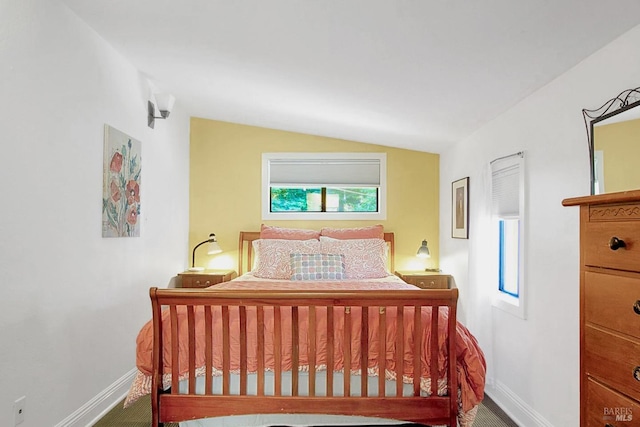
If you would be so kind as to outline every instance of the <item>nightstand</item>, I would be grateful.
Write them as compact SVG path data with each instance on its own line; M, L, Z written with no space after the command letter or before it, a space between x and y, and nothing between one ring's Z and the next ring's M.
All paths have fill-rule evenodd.
M229 281L238 276L237 273L231 270L205 270L203 271L194 272L186 271L178 274L180 281L180 288L204 288L224 282Z
M446 289L451 287L451 276L449 275L436 272L416 271L396 271L395 274L407 283L408 283L423 289Z

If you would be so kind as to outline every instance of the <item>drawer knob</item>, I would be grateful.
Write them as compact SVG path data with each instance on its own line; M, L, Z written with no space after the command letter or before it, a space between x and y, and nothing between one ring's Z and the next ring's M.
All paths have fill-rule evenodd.
M633 372L633 375L636 381L640 381L640 366L636 366Z
M640 315L640 300L637 300L634 304L633 309L636 314Z
M619 249L620 248L624 248L626 247L626 243L622 240L614 236L610 239L609 244L610 249L615 251Z

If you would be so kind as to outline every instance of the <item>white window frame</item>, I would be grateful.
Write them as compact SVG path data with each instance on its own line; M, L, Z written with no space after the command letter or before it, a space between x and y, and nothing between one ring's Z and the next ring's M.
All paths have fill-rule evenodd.
M262 153L262 220L269 220L386 220L387 181L386 176L386 153L347 152L341 153L319 153L297 152L284 152L280 153ZM378 212L270 212L270 162L274 160L311 160L315 161L324 160L379 160L380 170L378 193ZM300 177L302 183L304 177Z
M495 290L492 305L497 308L509 313L522 319L526 319L526 306L527 292L524 271L525 247L526 237L525 232L526 228L525 193L525 160L524 151L513 155L498 159L491 163L491 184L492 222L496 240L495 251L495 265L497 270L499 265L499 219L519 218L518 267L518 297L499 290L499 275L495 275L498 279L495 284ZM515 166L518 171L517 194L508 194L506 204L517 205L517 213L501 214L499 205L506 203L495 200L495 172L501 171Z

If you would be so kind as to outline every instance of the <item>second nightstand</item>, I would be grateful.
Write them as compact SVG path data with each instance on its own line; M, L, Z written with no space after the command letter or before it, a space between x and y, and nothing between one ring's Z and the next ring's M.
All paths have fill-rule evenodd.
M237 272L230 270L203 270L205 271L194 272L186 271L178 274L180 281L180 288L204 288L231 280L237 276Z
M422 271L396 271L395 274L403 280L408 283L423 289L446 289L451 287L451 276L446 274Z

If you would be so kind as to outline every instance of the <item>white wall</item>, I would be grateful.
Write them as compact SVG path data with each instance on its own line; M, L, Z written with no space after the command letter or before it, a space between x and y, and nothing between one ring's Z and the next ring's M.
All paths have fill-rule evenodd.
M135 364L135 337L141 325L150 318L149 286L166 286L172 276L186 266L188 250L188 184L189 120L178 102L169 120L157 122L155 131L146 126L147 81L136 69L56 0L0 0L0 283L3 289L0 298L0 426L13 426L13 401L26 395L25 427L51 426L60 423L131 371ZM142 228L140 238L101 238L103 125L108 124L142 141ZM97 403L91 412L74 417L76 421L94 417L103 407Z
M546 426L567 427L579 425L579 215L577 208L563 208L560 202L565 198L589 194L589 166L587 136L581 110L595 108L624 90L640 86L640 27L636 27L505 113L473 135L441 155L441 268L455 276L461 297L461 315L484 349L488 363L488 394L495 399L523 426ZM496 281L496 258L487 247L492 232L489 220L489 161L521 150L526 151L528 222L525 262L525 278L528 292L527 319L523 320L492 307L491 298ZM450 239L451 181L470 176L470 236L468 240Z

